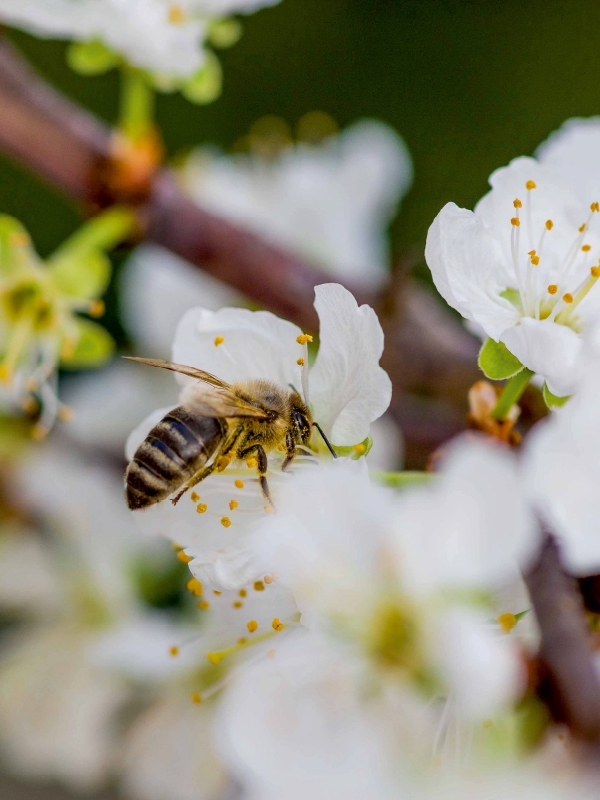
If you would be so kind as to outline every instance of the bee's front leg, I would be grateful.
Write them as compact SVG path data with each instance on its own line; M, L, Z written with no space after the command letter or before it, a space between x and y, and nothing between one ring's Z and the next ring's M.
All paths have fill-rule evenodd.
M286 471L289 466L293 460L296 454L296 445L292 431L288 431L286 434L285 443L286 458L284 460L281 467L281 471Z
M261 444L254 444L238 454L239 459L247 459L255 455L257 462L257 466L259 477L259 482L263 495L272 508L273 504L270 494L266 476L268 468L268 462L266 453Z

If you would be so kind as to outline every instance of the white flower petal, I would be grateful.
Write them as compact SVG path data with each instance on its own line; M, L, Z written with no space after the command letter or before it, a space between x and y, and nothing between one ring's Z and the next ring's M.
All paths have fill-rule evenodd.
M520 316L517 310L509 301L499 295L511 284L503 265L499 246L474 213L458 207L453 203L448 203L440 212L432 224L428 232L425 255L436 288L449 305L461 313L465 319L478 323L488 335L497 341L504 330L517 322Z
M383 332L374 310L365 305L359 307L351 293L338 284L326 284L317 287L315 304L320 320L320 346L316 362L310 373L310 397L316 419L335 445L352 445L363 441L369 433L370 423L382 415L389 405L391 398L391 382L387 374L378 364L383 351Z
M582 348L581 337L571 328L546 320L537 320L530 318L523 318L519 324L505 331L501 339L507 347L527 368L544 377L551 392L560 397L572 394L576 389L582 374L582 365L580 359Z
M536 159L549 167L566 183L570 184L586 206L600 199L600 116L585 119L577 118L568 120L544 142L536 150Z
M297 326L266 311L253 312L245 309L226 308L213 312L199 307L187 312L178 326L173 347L173 358L175 362L202 369L229 383L237 383L251 379L271 380L284 388L291 383L299 389L301 385L301 371L296 361L305 351L295 340L302 332ZM183 378L180 382L184 384L191 379ZM222 336L223 342L216 338Z

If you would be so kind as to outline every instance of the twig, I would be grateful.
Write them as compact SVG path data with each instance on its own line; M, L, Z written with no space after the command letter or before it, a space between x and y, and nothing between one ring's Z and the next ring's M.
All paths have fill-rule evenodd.
M540 653L540 658L547 671L548 677L549 697L545 697L556 720L566 723L577 738L588 744L600 745L600 682L592 661L589 632L586 626L583 605L575 580L567 575L562 566L559 548L553 536L547 533L538 560L526 576L526 581L542 635Z

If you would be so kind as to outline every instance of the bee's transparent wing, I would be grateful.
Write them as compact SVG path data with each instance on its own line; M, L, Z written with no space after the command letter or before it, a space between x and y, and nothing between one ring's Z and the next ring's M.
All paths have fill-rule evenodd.
M262 409L248 404L241 399L229 388L216 388L200 383L196 383L185 388L182 394L182 404L195 414L202 416L217 418L243 417L266 420L269 415Z
M230 388L228 384L211 374L196 368L178 364L162 359L152 359L137 357L129 357L125 356L124 358L151 366L165 369L180 373L204 382L216 387L226 389Z
M136 357L124 357L129 360L136 361L154 367L158 367L181 373L196 379L203 383L187 386L183 392L182 401L193 413L203 416L216 418L243 417L267 420L268 416L264 410L247 404L236 395L228 384L209 373L199 369L177 364L161 359L151 359Z

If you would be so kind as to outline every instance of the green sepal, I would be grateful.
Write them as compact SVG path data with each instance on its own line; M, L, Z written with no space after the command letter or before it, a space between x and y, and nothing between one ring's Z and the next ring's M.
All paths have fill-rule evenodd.
M237 43L241 37L243 32L243 28L241 22L235 18L231 18L214 21L210 26L208 33L208 39L213 46L220 49L226 49L231 47Z
M570 398L570 396L559 397L550 392L548 388L545 382L542 390L543 398L548 408L551 408L555 406L559 407L564 405Z
M95 39L87 42L74 42L69 45L66 56L67 62L71 69L81 75L88 76L101 75L112 69L118 65L120 61L119 56L107 47L99 40Z
M7 277L12 273L16 272L31 260L38 261L37 255L33 249L29 235L23 225L16 219L7 215L0 215L0 275Z
M77 329L77 341L71 352L61 354L61 366L70 369L84 369L100 367L110 359L115 349L115 343L111 336L101 325L84 318L77 318L75 322Z
M49 267L49 271L58 290L63 293L73 297L84 299L95 299L102 295L108 286L110 280L112 267L109 258L102 252L98 250L93 250L76 257L69 257L68 253L65 257L56 259Z
M480 368L489 379L494 380L501 380L510 378L522 371L523 365L506 347L502 342L496 342L492 339L488 338L482 347L479 354L478 360L478 364Z
M209 49L206 53L206 61L202 69L181 85L181 93L191 102L200 105L211 103L220 96L222 88L222 70L220 62L216 55Z

